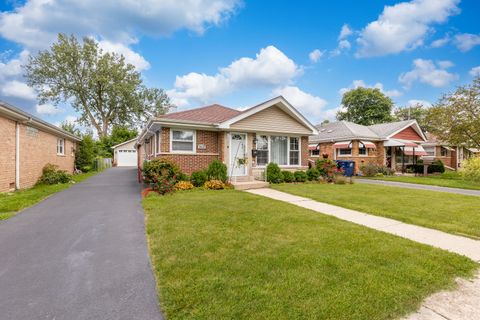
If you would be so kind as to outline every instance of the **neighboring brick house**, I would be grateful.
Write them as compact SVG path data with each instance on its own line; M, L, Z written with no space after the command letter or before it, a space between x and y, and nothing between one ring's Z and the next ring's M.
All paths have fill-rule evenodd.
M462 146L453 146L447 143L440 141L434 134L426 133L427 141L421 145L425 150L428 156L433 156L435 160L441 160L447 168L452 170L456 170L461 167L461 163L465 160L470 158L478 154L478 149L471 148L467 148Z
M49 163L56 165L61 169L72 173L74 169L74 152L76 144L80 139L69 133L55 126L33 116L15 107L0 101L0 136L3 140L0 146L0 192L2 192L31 187L37 182L42 173L43 167Z
M420 144L425 142L426 138L423 132L415 120L402 121L386 123L369 126L365 126L345 121L322 124L316 126L320 134L309 137L309 150L310 160L314 161L320 158L326 158L336 160L351 160L355 162L355 170L358 172L361 166L368 164L384 165L399 171L404 171L407 165L415 163L419 157L427 154Z
M317 133L316 128L297 111L287 100L280 96L243 111L229 108L219 105L214 105L163 115L150 120L140 135L137 144L138 167L141 170L144 161L159 157L171 159L176 162L184 173L190 174L195 171L205 169L213 160L218 159L227 165L228 174L232 181L251 181L262 176L266 165L271 162L277 163L281 168L289 170L306 169L308 164L308 137Z

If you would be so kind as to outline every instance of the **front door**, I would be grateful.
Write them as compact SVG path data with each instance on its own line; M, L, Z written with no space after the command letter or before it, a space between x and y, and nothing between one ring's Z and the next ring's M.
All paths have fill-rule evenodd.
M246 176L246 160L247 156L246 151L246 134L240 133L232 133L230 136L230 176Z

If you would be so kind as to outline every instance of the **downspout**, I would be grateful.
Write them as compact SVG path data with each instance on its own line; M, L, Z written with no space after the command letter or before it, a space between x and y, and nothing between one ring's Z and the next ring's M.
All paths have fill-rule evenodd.
M15 149L15 189L20 189L20 125L18 121L14 123L16 123Z

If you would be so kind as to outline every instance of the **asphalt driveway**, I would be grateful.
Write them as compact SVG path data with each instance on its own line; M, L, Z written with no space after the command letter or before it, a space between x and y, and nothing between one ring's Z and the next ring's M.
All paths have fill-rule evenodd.
M158 306L154 280L150 267L144 228L144 219L135 168L112 168L53 196L10 219L0 223L0 319L70 319L162 319Z

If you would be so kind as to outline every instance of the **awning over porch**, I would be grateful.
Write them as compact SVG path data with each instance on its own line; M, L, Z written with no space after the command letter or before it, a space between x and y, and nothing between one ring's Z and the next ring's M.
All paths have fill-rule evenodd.
M362 147L362 144L364 148L371 149L376 149L376 147L375 143L374 143L370 141L360 141L360 147Z
M414 142L408 140L394 139L390 139L384 142L384 144L385 147L416 147L419 145Z
M352 148L352 142L350 141L344 141L340 142L335 142L337 143L333 144L333 148L340 149L347 149Z
M308 150L312 151L317 150L318 150L318 144L311 144L308 146Z
M405 155L426 156L427 154L427 153L421 145L418 145L415 147L408 146L404 147L404 153Z

